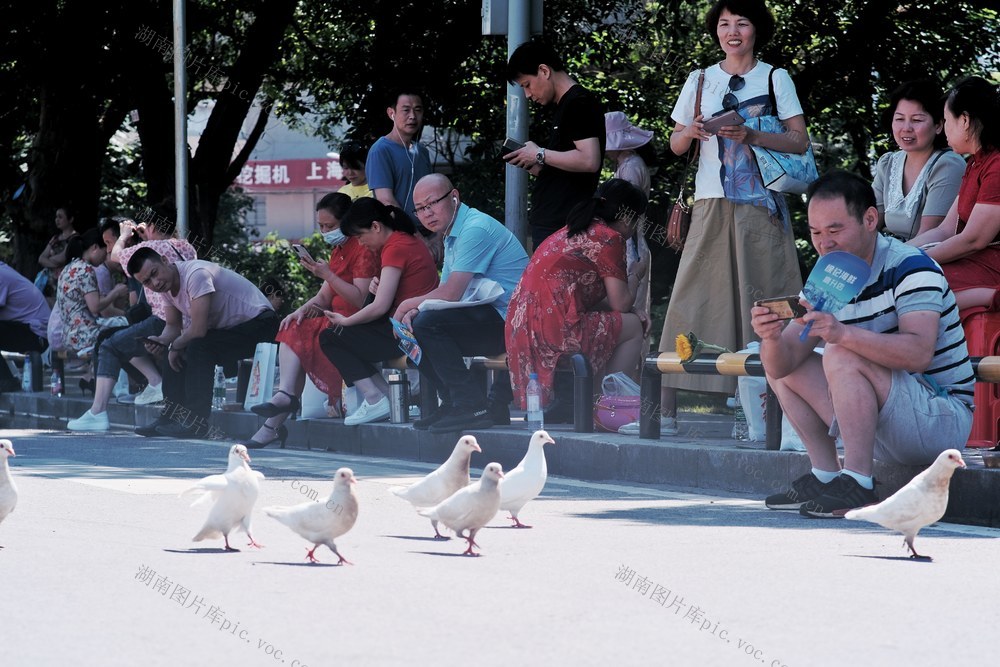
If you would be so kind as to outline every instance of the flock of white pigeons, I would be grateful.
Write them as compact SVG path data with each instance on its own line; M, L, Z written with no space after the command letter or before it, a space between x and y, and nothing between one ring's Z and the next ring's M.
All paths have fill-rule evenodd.
M502 510L509 512L514 527L529 528L517 518L521 509L540 494L548 477L543 445L555 443L545 430L538 430L531 436L527 452L519 464L505 475L499 462L489 463L476 483L470 481L470 456L482 451L474 435L463 435L446 461L429 474L407 487L392 487L390 491L409 502L422 515L430 519L436 537L443 538L437 526L442 524L468 543L463 555L477 556L475 535ZM946 511L950 481L956 468L966 466L959 451L952 448L941 453L932 465L883 502L846 512L845 518L870 521L902 534L912 558L927 558L916 553L913 542L920 529L941 519ZM229 534L238 527L250 538L250 546L260 547L251 535L251 516L264 475L251 469L247 448L238 444L230 448L226 473L205 477L181 494L182 498L193 499L192 506L211 505L207 519L193 541L223 538L226 550L234 550L229 544ZM343 467L335 472L332 492L326 502L307 501L293 506L262 508L266 515L273 517L313 545L305 557L316 563L315 550L324 544L339 558L338 564L352 564L341 555L333 541L353 528L358 515L358 501L353 486L357 482L351 469ZM0 524L15 508L19 496L7 460L16 455L11 440L0 440Z
M472 453L482 451L474 435L463 435L447 460L432 472L408 487L393 487L391 491L411 503L421 515L428 517L434 527L436 537L446 539L438 530L439 522L467 541L468 545L464 555L477 556L473 549L477 532L492 520L501 509L508 511L516 527L528 528L517 519L521 509L541 493L548 476L543 446L555 443L545 430L538 430L531 436L527 452L519 464L505 475L499 462L489 463L475 484L470 481L470 460ZM192 541L223 538L226 551L236 550L229 545L229 534L239 527L250 539L249 546L260 547L251 534L251 518L264 475L250 468L251 459L245 446L236 444L229 449L227 472L205 477L181 493L181 498L191 501L192 507L209 506L207 519ZM357 481L351 468L341 467L334 475L332 492L325 502L307 501L296 505L263 507L263 512L285 525L313 545L305 558L318 563L315 550L324 544L339 558L338 564L351 564L338 550L334 540L351 530L358 516L358 500L353 487ZM8 457L16 456L10 440L0 440L0 522L14 510L19 496L8 466Z

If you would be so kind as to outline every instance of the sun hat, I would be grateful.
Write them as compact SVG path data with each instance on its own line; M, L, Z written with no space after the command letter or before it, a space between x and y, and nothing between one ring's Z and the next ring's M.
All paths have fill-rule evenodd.
M621 110L605 113L606 135L606 151L634 150L651 141L654 132L641 129L631 124L626 115Z

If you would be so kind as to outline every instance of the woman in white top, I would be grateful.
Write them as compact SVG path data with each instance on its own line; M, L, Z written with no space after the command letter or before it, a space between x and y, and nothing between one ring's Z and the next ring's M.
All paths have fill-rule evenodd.
M943 92L938 84L930 80L905 82L891 93L888 113L893 137L900 149L883 155L877 163L873 186L879 214L884 230L905 241L936 227L941 223L956 198L966 166L964 159L949 149L943 130Z
M725 55L722 61L705 69L700 108L694 110L699 72L690 73L671 115L676 124L669 141L672 152L682 157L697 140L700 146L691 224L672 292L658 350L673 351L676 335L693 332L701 339L736 351L756 338L748 314L756 299L797 293L803 284L784 194L765 189L751 146L760 146L787 153L805 153L809 146L806 124L793 82L786 71L759 61L755 55L773 35L776 22L762 0L718 0L706 14L705 27ZM661 395L662 433L676 434L676 389L735 393L735 376L663 374ZM706 130L704 121L734 109L746 120L775 115L782 122L784 132L769 132L751 128L751 123L721 127L716 135Z

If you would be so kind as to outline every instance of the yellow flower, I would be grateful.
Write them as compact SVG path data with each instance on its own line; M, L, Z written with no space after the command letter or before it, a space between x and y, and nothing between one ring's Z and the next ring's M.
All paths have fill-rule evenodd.
M703 353L714 352L724 353L730 351L723 347L717 345L701 342L692 331L687 334L679 334L675 340L675 348L682 364L689 362Z

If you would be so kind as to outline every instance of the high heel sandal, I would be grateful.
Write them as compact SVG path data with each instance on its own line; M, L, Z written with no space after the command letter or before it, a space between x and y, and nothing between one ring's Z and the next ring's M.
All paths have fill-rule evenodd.
M240 442L241 444L249 449L263 448L277 441L280 442L280 448L285 448L285 444L288 434L287 428L283 424L275 428L268 426L265 422L262 426L274 433L274 437L266 442L257 441L251 438Z
M89 391L93 395L95 394L96 386L96 379L87 380L82 378L79 381L79 387L83 396Z
M300 405L299 397L279 389L276 393L284 394L289 397L290 401L287 406L278 406L271 402L267 402L252 406L251 411L256 414L264 417L269 418L291 413L299 409Z

